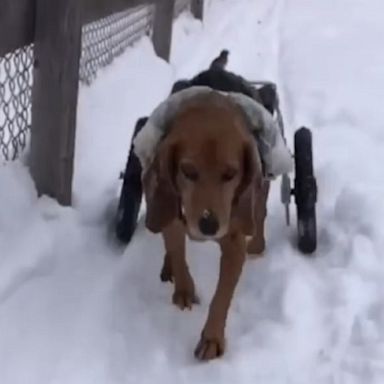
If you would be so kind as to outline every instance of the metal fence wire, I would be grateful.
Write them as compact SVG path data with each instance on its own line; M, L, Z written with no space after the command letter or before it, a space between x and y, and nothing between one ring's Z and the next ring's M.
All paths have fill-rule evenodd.
M31 45L7 54L0 58L0 161L16 159L27 145L31 124L31 99L33 79L33 46ZM113 60L124 52L126 48L134 43L144 35L151 35L155 10L155 5L147 5L130 9L93 22L83 26L82 35L82 48L79 72L79 81L85 84L91 84L100 69L110 65ZM184 11L190 8L190 0L176 0L174 12L175 18Z
M97 75L98 70L107 66L127 48L144 35L151 34L155 9L153 5L147 5L138 7L114 14L110 16L88 24L83 27L82 36L82 52L80 62L80 81L86 84L90 84Z
M33 46L27 46L7 54L0 58L0 160L15 160L26 145L31 124L31 106L33 55Z

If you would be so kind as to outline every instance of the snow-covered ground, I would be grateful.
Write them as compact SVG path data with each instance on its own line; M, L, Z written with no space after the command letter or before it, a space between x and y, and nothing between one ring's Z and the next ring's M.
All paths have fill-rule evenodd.
M80 90L74 188L75 208L62 208L46 197L38 199L27 169L18 161L0 167L0 384L10 384L231 383L288 384L383 384L384 376L384 174L380 166L384 158L384 118L380 105L384 97L384 54L380 44L384 33L382 0L211 0L204 26L184 14L176 21L170 66L157 58L149 41L144 39L101 73L93 86ZM160 283L159 274L164 250L160 238L147 232L141 225L133 241L126 249L118 247L113 240L110 226L119 186L118 174L124 165L134 121L149 112L167 95L175 78L192 75L206 66L223 47L231 51L229 68L251 78L267 78L278 82L290 143L294 129L304 124L313 128L315 166L319 187L318 219L319 247L314 258L308 259L299 254L294 244L295 228L286 228L277 182L272 191L267 222L267 251L262 259L248 260L232 304L227 330L228 348L224 358L208 364L195 362L192 352L204 322L217 277L219 252L213 244L188 243L188 258L202 303L190 312L181 312L171 304L171 286Z

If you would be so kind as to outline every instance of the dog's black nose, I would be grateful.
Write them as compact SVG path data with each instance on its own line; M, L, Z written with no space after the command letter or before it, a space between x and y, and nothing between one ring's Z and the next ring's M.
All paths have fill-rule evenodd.
M205 211L200 219L198 223L201 233L206 236L212 236L216 234L219 228L219 224L217 219L215 215L211 212L209 211Z

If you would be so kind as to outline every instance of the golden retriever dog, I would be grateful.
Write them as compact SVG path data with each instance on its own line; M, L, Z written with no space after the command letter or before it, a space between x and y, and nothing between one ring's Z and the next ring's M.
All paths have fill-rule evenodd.
M209 360L221 356L225 349L225 325L232 298L241 273L247 252L253 254L261 254L265 248L264 233L264 224L269 183L263 180L261 162L255 139L249 131L245 115L241 108L219 93L212 93L188 101L181 106L167 128L167 133L158 146L154 160L143 176L144 193L147 206L146 227L154 233L162 233L165 246L165 254L161 277L161 281L170 281L174 283L173 303L181 309L190 308L199 301L196 295L194 282L186 262L186 235L197 241L211 240L218 242L221 250L220 271L216 290L210 305L208 316L195 351L195 356L201 360ZM247 245L247 236L252 237Z

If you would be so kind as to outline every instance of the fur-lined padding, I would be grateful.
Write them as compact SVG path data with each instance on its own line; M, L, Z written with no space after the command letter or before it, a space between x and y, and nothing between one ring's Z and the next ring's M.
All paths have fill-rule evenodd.
M163 136L167 134L166 128L179 109L182 104L194 98L214 92L219 93L226 96L243 110L249 123L249 129L256 139L255 143L258 147L265 167L265 177L273 179L280 175L288 173L293 170L293 158L286 144L279 127L273 117L265 107L253 99L240 93L234 92L229 93L217 91L205 86L194 86L171 95L155 109L140 132L139 132L134 141L134 150L139 159L144 170L150 166L154 158L156 152L156 148Z

